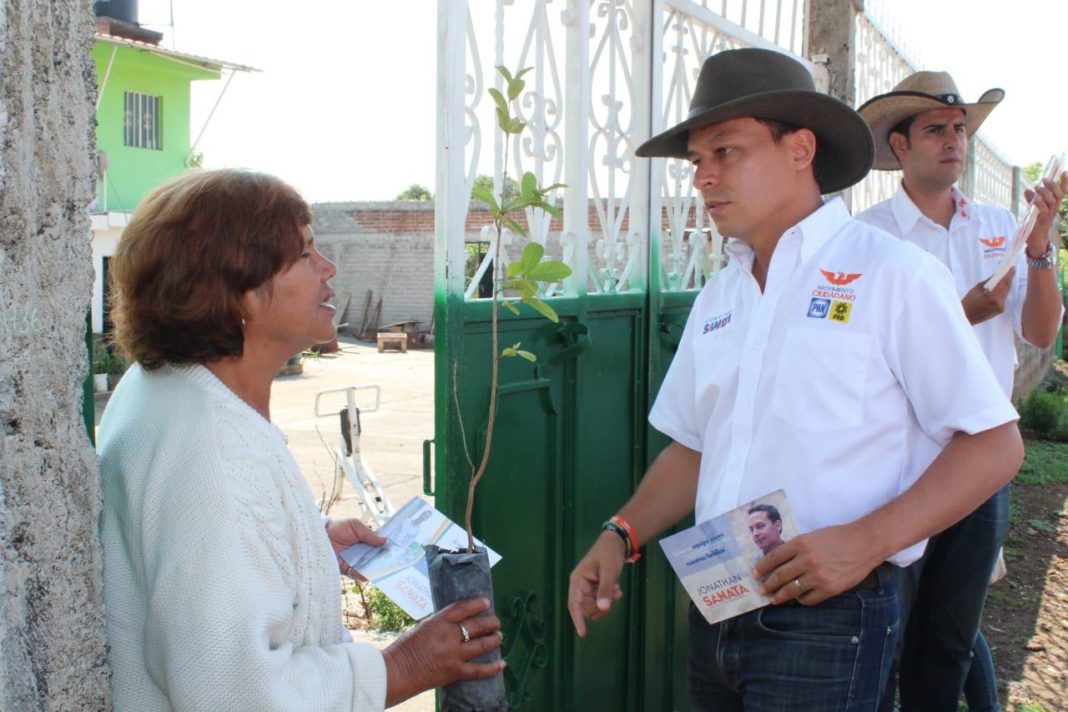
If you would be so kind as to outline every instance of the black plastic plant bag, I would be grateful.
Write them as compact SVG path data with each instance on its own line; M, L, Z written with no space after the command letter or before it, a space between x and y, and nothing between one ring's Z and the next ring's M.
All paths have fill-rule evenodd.
M434 610L439 611L457 600L474 597L485 597L491 602L491 608L482 615L494 615L492 583L489 560L484 547L476 547L474 552L445 550L433 545L426 545L425 550ZM460 681L441 688L441 712L494 712L507 709L507 702L502 673L488 679ZM471 661L477 663L490 663L501 659L500 648Z

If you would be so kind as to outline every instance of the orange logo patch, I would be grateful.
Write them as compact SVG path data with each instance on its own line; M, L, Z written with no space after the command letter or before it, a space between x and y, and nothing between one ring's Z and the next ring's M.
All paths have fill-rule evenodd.
M862 273L845 273L840 271L836 273L828 270L820 269L821 273L826 277L829 282L834 285L841 286L850 284L862 275Z
M1006 240L1005 236L998 236L1000 237L984 238L978 238L981 243L987 247L992 248L998 248L1003 246Z

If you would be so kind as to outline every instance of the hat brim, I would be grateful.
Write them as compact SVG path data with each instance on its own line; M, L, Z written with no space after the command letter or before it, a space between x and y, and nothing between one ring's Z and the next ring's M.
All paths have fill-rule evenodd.
M819 92L804 90L780 90L755 94L703 110L693 110L688 118L672 128L653 137L639 146L635 154L641 157L660 157L687 158L689 131L736 118L748 117L778 121L810 129L817 136L822 166L819 182L823 194L842 190L860 181L870 171L875 148L871 132L863 119L844 102Z
M977 102L952 104L919 92L906 91L892 92L874 97L859 108L858 112L869 125L875 141L875 156L873 168L877 170L899 170L901 166L889 143L889 134L901 121L929 110L953 108L962 109L965 113L966 135L971 138L992 111L1004 99L1004 91L1000 89L990 89L983 94Z

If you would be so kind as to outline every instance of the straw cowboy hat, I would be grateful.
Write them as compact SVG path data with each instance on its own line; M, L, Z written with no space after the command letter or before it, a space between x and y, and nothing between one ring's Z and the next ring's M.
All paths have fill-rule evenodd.
M880 170L900 170L900 164L889 143L889 132L903 120L932 109L959 108L965 112L966 133L969 138L976 132L989 114L1004 98L1004 91L996 88L985 91L976 103L965 103L961 97L953 79L947 72L919 71L905 78L890 92L874 97L861 106L858 111L870 127L876 141L876 154L873 168Z
M764 49L745 48L719 52L706 59L701 69L686 120L643 143L636 151L637 156L687 158L687 144L690 130L737 118L748 117L778 121L810 129L817 137L822 164L821 176L817 176L822 193L830 193L849 187L863 178L870 169L874 153L873 139L867 125L851 107L837 99L818 92L806 67L784 54Z

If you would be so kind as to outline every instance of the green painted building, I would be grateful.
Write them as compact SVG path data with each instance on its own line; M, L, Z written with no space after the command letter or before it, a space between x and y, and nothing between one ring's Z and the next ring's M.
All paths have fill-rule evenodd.
M107 260L114 252L132 210L153 189L199 164L194 138L206 127L191 125L191 82L226 79L219 98L237 71L255 71L249 67L174 51L157 45L163 36L126 21L99 16L92 54L96 66L98 93L96 138L99 166L96 200L92 206L93 256L95 275L92 308L92 330L98 333L105 331L107 322L105 291Z

